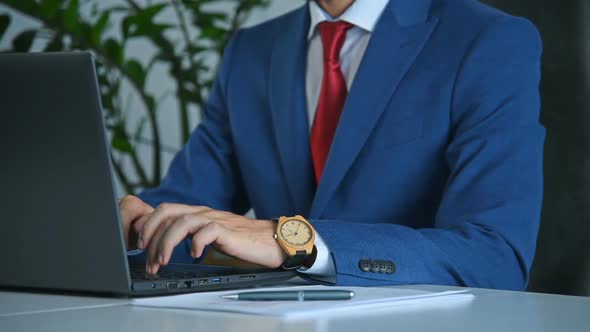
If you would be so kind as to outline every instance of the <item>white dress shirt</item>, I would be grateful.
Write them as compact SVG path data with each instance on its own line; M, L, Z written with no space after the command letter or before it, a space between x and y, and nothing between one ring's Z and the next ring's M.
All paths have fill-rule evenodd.
M306 74L306 96L309 126L312 126L318 103L323 75L323 50L321 37L317 29L318 24L325 21L345 21L354 25L348 30L345 41L340 53L340 65L349 90L355 77L370 39L373 30L389 0L355 0L349 8L339 18L333 18L327 13L314 1L310 1L309 5L310 15L310 27L308 35L308 48ZM313 266L307 269L302 268L298 271L307 274L312 278L327 281L334 281L336 272L333 259L328 248L320 235L316 233L316 242L317 256Z

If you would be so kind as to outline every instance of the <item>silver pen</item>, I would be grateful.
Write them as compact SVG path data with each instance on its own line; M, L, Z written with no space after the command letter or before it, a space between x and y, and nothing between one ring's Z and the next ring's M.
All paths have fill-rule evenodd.
M244 292L220 296L223 298L235 300L258 301L320 301L343 300L351 300L354 296L354 292L349 290L301 290L297 291L260 291Z

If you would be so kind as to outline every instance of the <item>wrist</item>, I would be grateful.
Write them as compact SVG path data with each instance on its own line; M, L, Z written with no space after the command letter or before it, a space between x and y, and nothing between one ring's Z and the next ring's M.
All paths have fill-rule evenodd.
M273 220L271 220L266 223L269 227L268 228L269 234L264 238L270 239L270 250L273 254L272 255L273 259L270 267L273 268L278 268L282 266L285 261L289 258L289 256L274 238L277 222Z

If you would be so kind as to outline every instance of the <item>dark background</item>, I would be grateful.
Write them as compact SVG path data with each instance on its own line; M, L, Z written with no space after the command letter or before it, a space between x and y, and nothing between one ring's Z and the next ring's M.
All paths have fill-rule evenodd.
M590 203L590 137L588 133L590 124L590 0L482 0L514 15L526 17L535 23L541 33L544 45L541 88L542 104L541 120L547 130L544 165L545 191L537 253L533 267L530 285L531 291L581 295L590 295Z

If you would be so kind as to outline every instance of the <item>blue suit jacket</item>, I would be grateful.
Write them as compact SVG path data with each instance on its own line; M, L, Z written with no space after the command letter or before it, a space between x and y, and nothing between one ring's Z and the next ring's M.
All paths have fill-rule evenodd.
M178 202L243 213L252 207L259 219L298 214L308 217L333 253L338 284L376 285L425 283L512 289L524 289L534 255L542 195L542 149L545 131L539 123L540 38L534 26L524 19L512 17L471 0L391 0L376 26L344 108L321 182L316 188L311 165L305 91L305 63L309 14L307 6L260 25L237 32L227 47L202 122L172 164L161 186L140 195L147 203ZM381 259L393 261L398 268L394 274L363 273L358 264L360 259ZM187 258L186 245L175 252L177 259Z

